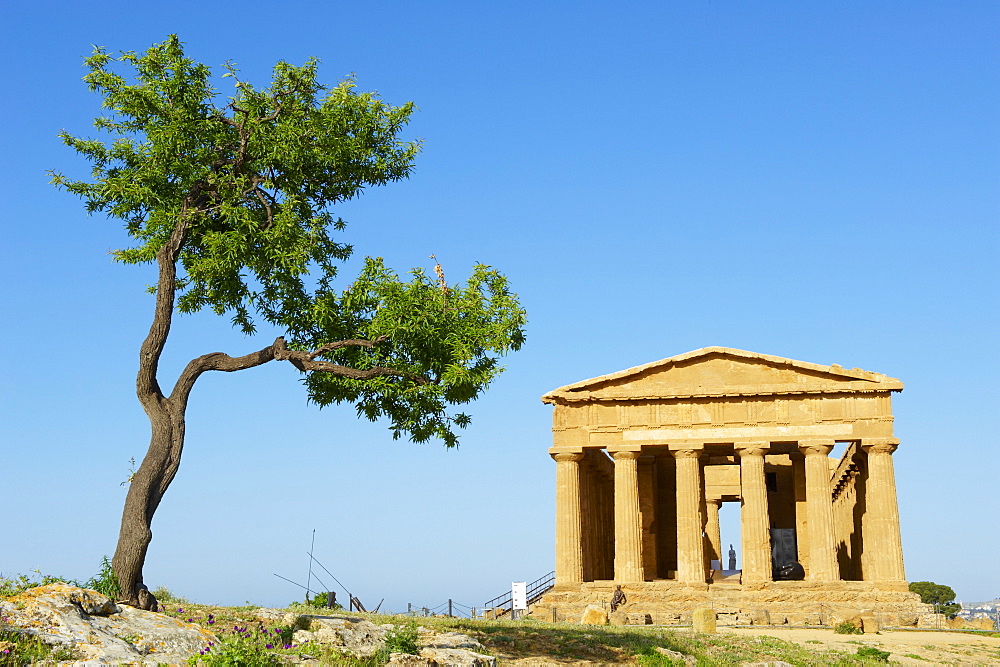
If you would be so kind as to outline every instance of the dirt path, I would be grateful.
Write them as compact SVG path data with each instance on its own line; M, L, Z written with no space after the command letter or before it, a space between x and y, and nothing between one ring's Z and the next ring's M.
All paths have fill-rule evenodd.
M925 664L930 663L992 665L1000 665L1000 638L948 631L925 631L885 630L878 634L858 635L843 635L834 633L831 629L775 628L720 628L719 632L741 637L754 636L768 636L798 644L807 648L826 648L855 654L859 646L872 646L891 653L889 660L894 663L907 664Z

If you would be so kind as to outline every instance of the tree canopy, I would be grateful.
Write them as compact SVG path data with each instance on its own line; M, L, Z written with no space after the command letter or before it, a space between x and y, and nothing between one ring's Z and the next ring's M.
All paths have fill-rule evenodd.
M478 264L465 284L450 286L416 268L405 283L377 257L367 259L359 276L340 292L333 287L340 264L352 254L352 246L337 237L347 224L329 210L336 204L356 197L366 188L407 178L421 144L398 138L414 110L412 102L392 107L372 93L360 93L350 78L329 89L317 82L318 61L313 58L300 67L279 61L268 86L260 89L241 79L237 67L228 62L224 77L233 80L233 94L220 104L208 67L185 56L181 41L174 35L142 54L126 51L116 58L100 47L86 60L89 89L103 95L107 115L95 119L95 127L116 137L109 142L61 133L62 140L93 163L93 181L73 180L54 173L54 182L85 200L87 210L123 220L134 245L114 252L115 259L127 263L152 263L163 248L176 244L176 310L187 313L206 309L226 315L247 334L254 334L258 319L284 329L288 350L310 352L310 358L296 357L306 376L309 399L321 405L350 402L367 418L387 417L396 436L406 434L416 442L439 436L449 447L457 443L455 428L469 424L464 414L448 415L446 407L475 399L501 369L497 357L522 346L525 315L500 272ZM129 66L136 80L130 82L115 66ZM353 340L379 344L346 344Z
M951 587L927 581L920 582L910 582L909 590L920 595L921 602L934 605L935 611L953 617L961 610L961 605L954 602L956 595Z
M331 210L369 188L408 178L421 144L398 138L414 110L412 103L392 107L374 94L358 92L352 78L328 89L318 82L315 58L300 66L277 62L269 86L253 87L230 62L222 78L232 79L232 95L219 99L209 68L188 58L175 35L141 54L126 51L115 57L98 47L86 61L89 88L102 96L106 112L94 124L109 139L89 139L62 132L61 139L93 165L91 180L75 180L53 171L53 183L84 199L86 210L122 221L134 244L113 252L117 262L157 265L152 324L140 347L136 389L151 424L150 448L131 481L113 566L126 600L144 607L155 603L142 581L142 567L151 537L151 518L177 470L184 442L186 406L191 389L204 371L239 371L273 361L287 361L302 374L309 400L320 405L350 403L367 419L386 418L394 436L420 442L437 437L451 448L471 418L453 409L476 399L502 370L498 357L522 347L526 315L501 272L479 263L464 283L448 285L439 263L433 276L416 267L405 282L378 257L367 257L358 275L344 287L337 288L338 270L354 249L339 237L347 224ZM249 337L261 321L284 332L272 344L238 357L212 351L192 359L167 391L161 387L158 367L176 312L191 313L206 309L227 317Z

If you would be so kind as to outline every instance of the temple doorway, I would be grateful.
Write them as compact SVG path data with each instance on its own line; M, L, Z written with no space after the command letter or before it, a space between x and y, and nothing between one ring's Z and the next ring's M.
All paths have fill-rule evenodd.
M741 546L742 542L741 525L741 501L723 501L720 507L719 518L721 542L722 570L730 570L728 553L731 544L736 553L736 569L742 569L742 559Z

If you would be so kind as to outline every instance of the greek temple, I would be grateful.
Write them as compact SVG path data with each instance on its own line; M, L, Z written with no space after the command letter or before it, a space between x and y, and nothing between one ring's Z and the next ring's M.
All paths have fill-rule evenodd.
M693 608L708 606L732 612L767 613L770 622L803 622L825 610L876 610L888 623L907 625L925 610L906 583L900 534L893 457L899 443L893 432L891 395L904 389L901 381L876 372L822 365L724 347L709 347L551 390L541 400L554 406L552 456L556 470L556 587L539 603L557 617L575 615L586 604L602 601L620 584L631 602L625 607L659 622L681 621ZM741 569L727 569L728 545L721 540L719 513L725 502L739 506Z

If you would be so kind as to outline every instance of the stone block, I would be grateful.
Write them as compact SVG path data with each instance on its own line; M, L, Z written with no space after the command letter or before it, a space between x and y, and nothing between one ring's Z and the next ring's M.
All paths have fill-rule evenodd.
M748 612L751 625L759 625L763 626L773 624L768 610L764 609L756 609Z
M858 628L862 628L862 618L861 613L841 612L833 615L830 620L830 624L835 627L838 625L845 623L849 623Z
M605 625L609 623L609 618L607 613L600 605L588 605L583 614L580 623L582 624Z
M736 625L744 626L751 625L752 618L750 614L741 612L736 615Z
M878 619L872 615L861 615L861 624L860 626L865 634L872 634L880 632L881 628L881 625Z
M738 614L734 613L719 613L717 617L717 621L719 625L727 626L736 625L737 621Z
M919 615L917 626L919 628L924 628L943 629L947 627L946 622L946 618L943 614L929 613Z
M714 609L708 608L699 608L692 611L692 624L694 632L705 633L716 633L716 613Z
M822 625L819 613L805 612L793 613L787 613L787 624L795 626L817 626Z

